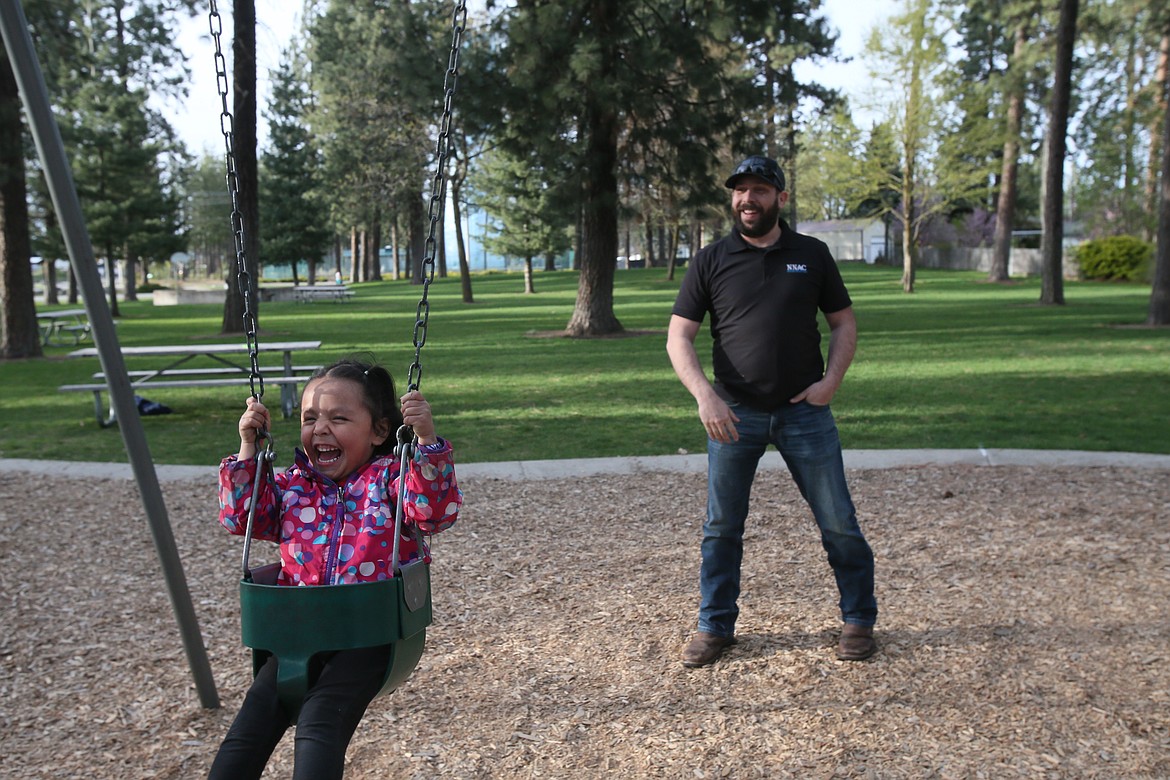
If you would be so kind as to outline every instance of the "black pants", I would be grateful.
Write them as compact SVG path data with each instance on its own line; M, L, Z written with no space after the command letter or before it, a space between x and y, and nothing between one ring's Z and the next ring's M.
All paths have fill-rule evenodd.
M380 689L391 654L391 645L343 651L318 657L310 666L310 685L295 726L294 780L330 780L342 778L347 747L366 709ZM248 780L260 777L269 758L289 725L289 717L279 703L276 684L277 660L271 656L257 674L241 708L228 732L210 769L209 780Z

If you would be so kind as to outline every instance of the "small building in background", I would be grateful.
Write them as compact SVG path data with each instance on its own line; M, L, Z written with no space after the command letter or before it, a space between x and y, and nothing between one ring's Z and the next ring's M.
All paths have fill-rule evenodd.
M890 256L887 246L887 229L882 220L874 218L799 222L796 227L797 232L815 237L827 244L835 260L839 262L859 261L872 264Z

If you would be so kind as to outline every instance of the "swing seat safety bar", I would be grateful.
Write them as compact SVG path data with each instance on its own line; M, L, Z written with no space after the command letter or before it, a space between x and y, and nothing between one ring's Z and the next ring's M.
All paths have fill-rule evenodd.
M429 570L426 562L404 565L399 576L373 583L303 587L275 585L279 563L253 569L253 582L240 582L242 644L253 649L253 674L257 673L269 656L275 655L278 662L277 685L281 705L294 723L310 685L310 663L314 655L323 652L389 645L393 651L379 695L395 690L411 673L421 657L425 642L425 629L432 619ZM425 589L424 599L408 598L403 586L415 590Z

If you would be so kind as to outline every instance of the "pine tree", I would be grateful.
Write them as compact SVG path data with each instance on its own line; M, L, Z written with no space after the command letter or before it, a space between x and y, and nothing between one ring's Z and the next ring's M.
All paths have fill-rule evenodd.
M328 223L328 209L322 198L322 159L314 137L305 121L312 109L313 95L306 76L307 63L301 50L295 46L283 52L280 67L272 74L273 84L271 101L265 114L269 122L270 147L262 156L261 193L264 206L261 252L264 263L288 263L292 268L294 282L298 281L297 264L306 261L309 284L315 282L317 261L326 253L332 238Z
M497 150L485 156L480 172L475 181L479 204L489 212L499 216L493 234L485 238L485 247L494 254L523 259L525 269L525 293L535 292L532 276L532 259L544 255L558 255L570 249L574 213L565 206L564 192L559 192L547 182L561 179L540 169L538 163L518 158L503 150Z
M174 174L182 163L172 128L149 104L150 94L175 94L187 75L173 42L172 30L179 5L165 0L133 2L86 4L78 7L76 47L62 58L71 64L57 76L62 134L73 163L75 180L95 248L105 258L111 312L119 314L114 271L119 260L124 262L126 298L135 298L136 263L140 260L165 260L182 245L179 240L181 199Z

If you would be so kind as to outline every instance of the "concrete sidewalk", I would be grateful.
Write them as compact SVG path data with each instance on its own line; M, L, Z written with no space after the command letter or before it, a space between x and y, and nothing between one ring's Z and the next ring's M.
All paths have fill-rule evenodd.
M846 469L873 469L935 465L1077 467L1119 467L1133 469L1170 470L1170 455L1138 453L980 448L976 450L846 450L844 456ZM705 473L707 456L703 453L682 455L498 462L456 464L460 478L483 478L532 480L673 471ZM0 459L0 474L29 473L54 473L77 478L114 479L134 479L129 464L38 460ZM213 466L155 465L158 481L197 479L216 480L217 464ZM769 450L761 460L760 469L785 469L785 465L777 452Z

